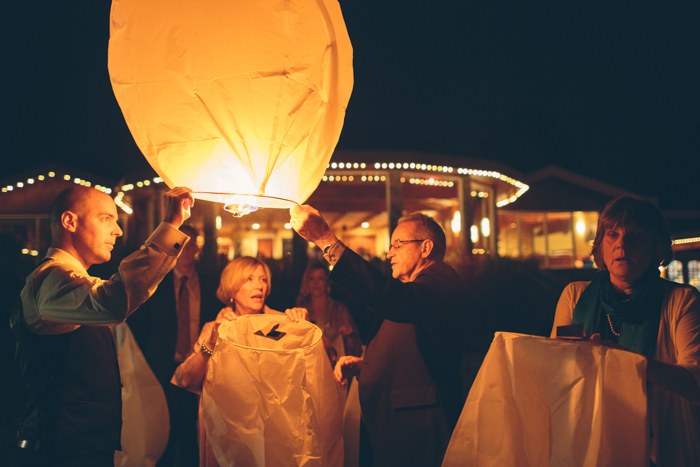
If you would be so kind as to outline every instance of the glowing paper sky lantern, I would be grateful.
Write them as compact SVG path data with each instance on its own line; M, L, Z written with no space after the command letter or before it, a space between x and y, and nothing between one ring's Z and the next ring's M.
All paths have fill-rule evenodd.
M259 207L286 207L306 201L321 180L339 137L352 87L352 48L337 0L113 0L109 49L109 71L114 92L134 139L150 164L169 186L189 186L197 198L224 203L237 216Z

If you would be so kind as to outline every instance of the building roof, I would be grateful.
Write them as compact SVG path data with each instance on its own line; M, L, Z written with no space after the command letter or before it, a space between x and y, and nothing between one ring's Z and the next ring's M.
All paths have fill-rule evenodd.
M556 166L548 166L528 174L525 180L531 188L514 203L507 206L506 210L517 211L543 211L547 212L586 211L595 211L600 212L607 202L619 196L627 195L646 199L652 202L656 203L655 199L624 190L619 188Z
M46 215L48 207L59 192L75 184L94 187L111 195L113 183L110 181L86 172L66 167L59 164L54 164L50 166L43 166L36 169L19 173L0 181L0 194L2 201L0 205L0 215Z

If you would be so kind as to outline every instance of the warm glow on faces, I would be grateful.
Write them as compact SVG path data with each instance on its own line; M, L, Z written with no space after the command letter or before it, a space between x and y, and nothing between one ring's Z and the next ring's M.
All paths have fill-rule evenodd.
M83 197L74 208L74 212L77 216L77 225L72 237L72 243L79 260L87 268L95 264L99 264L109 261L117 238L122 235L122 231L117 222L117 208L110 196L98 191L94 191L87 196Z
M414 272L422 261L421 248L423 243L419 242L412 243L403 243L400 248L390 248L387 258L391 261L392 277L403 282L409 282ZM408 221L399 223L393 233L391 239L392 243L398 240L413 240L417 239L415 232L415 222Z
M269 286L267 276L264 271L263 266L259 265L255 269L241 286L234 296L236 313L240 315L251 314L256 314L261 312L264 306L264 302L267 295Z
M317 297L326 295L328 286L327 276L324 270L320 269L314 269L310 274L308 278L308 284L309 292L313 297Z
M647 232L631 227L623 227L617 226L606 229L603 239L602 249L603 259L607 269L610 273L610 280L618 289L625 290L629 289L650 267L654 256L654 242L652 238Z

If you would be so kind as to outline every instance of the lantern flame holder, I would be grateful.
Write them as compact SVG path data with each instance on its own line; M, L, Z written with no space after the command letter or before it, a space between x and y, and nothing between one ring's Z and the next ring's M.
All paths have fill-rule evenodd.
M300 204L295 201L283 198L258 194L248 194L225 192L217 192L195 191L191 193L195 199L200 199L224 204L224 209L235 217L242 217L261 208L288 209Z

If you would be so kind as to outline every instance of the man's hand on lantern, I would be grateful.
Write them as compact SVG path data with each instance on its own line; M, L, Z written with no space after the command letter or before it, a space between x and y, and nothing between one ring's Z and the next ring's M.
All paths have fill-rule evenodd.
M346 387L349 381L354 377L359 377L360 372L363 359L359 357L351 356L343 356L338 359L334 369L334 376L336 380L342 387Z
M163 221L171 224L178 229L190 216L190 210L194 203L194 199L192 195L192 191L188 188L182 187L177 187L166 192L164 196L166 204L165 215Z
M318 210L308 205L296 205L290 209L291 224L295 231L306 240L311 242L322 248L327 245L331 245L338 240Z

